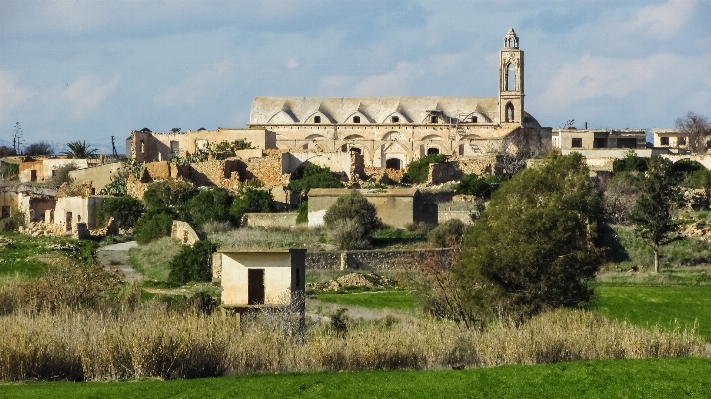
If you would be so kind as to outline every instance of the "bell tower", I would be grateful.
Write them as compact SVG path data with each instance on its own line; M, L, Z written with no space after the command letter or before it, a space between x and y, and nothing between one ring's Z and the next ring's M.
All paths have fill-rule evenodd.
M500 54L499 81L499 123L515 123L522 126L523 121L524 99L524 54L519 48L519 40L513 28L508 31L504 39L504 47Z

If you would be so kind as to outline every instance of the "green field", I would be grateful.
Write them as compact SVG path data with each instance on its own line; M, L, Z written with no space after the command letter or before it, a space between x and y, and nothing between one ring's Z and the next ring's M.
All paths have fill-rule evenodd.
M5 232L0 235L1 236L12 241L13 245L6 247L0 248L0 275L10 275L19 274L31 277L35 277L43 273L47 268L47 264L37 259L37 256L47 254L57 250L51 248L52 245L65 245L73 240L64 238L40 236L36 237L30 237L14 232Z
M49 383L8 384L0 387L0 398L34 398L38 397L69 398L224 398L232 397L251 398L486 398L711 398L711 359L681 358L677 359L609 360L527 366L507 366L485 369L426 371L385 371L295 374L267 374L205 379L161 381L157 380L145 380L129 382Z
M665 329L672 329L676 326L683 327L697 325L697 332L711 343L711 286L640 286L630 285L620 286L603 284L595 287L597 297L594 304L598 310L607 316L621 320L626 320L636 325L645 326L657 325Z
M414 309L415 305L413 298L405 291L374 291L373 292L341 293L318 294L313 297L316 299L325 302L335 303L344 306L357 306L374 309L391 308L393 309L404 310Z

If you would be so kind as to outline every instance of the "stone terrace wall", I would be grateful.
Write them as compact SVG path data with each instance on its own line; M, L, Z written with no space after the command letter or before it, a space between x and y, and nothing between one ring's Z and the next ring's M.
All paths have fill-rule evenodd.
M296 223L297 213L247 213L243 216L242 225L249 227L295 227Z
M347 251L306 252L306 268L312 270L321 270L325 269L334 270L344 270L348 269L363 270L401 270L408 269L417 264L429 258L434 258L441 262L451 262L451 249L426 249L422 250L381 250Z
M235 160L208 160L208 161L190 164L190 180L197 186L216 186L224 188L228 190L238 190L240 183L240 176L239 172L241 161Z
M461 157L452 163L456 164L455 167L463 174L468 174L475 173L478 175L485 175L498 174L502 171L496 155L483 155L481 156Z

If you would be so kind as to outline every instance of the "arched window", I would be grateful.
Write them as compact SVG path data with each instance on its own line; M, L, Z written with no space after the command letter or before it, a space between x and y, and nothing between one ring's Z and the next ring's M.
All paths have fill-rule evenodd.
M427 155L439 154L439 150L440 149L432 147L434 148L428 148L427 151Z
M506 122L514 122L514 108L513 104L509 103L506 106Z
M506 90L509 91L515 91L516 89L516 76L515 72L514 65L510 63L507 67L506 78L507 85Z
M353 123L360 123L360 116L354 116L353 119Z
M314 116L314 123L316 124L321 123L321 116L317 115L318 116Z

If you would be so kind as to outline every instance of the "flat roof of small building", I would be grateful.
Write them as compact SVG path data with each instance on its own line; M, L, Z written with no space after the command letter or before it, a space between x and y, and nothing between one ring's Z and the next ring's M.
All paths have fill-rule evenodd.
M355 189L360 192L363 196L368 197L384 196L393 197L413 197L419 190L415 188L394 188L392 189ZM338 188L313 188L308 193L308 197L333 196L342 196L350 194L354 189Z
M256 249L251 249L229 248L218 248L216 252L221 253L293 253L305 252L308 250L301 248L278 248Z

